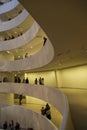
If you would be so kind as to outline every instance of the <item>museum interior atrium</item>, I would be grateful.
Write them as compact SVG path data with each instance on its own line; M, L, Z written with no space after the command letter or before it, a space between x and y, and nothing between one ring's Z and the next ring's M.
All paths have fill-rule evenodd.
M19 123L22 129L41 130L87 130L87 125L86 121L87 119L87 42L87 3L85 0L75 1L61 1L57 0L51 1L49 0L45 1L35 0L37 1L21 0L0 0L0 127L2 128L4 122L6 121L9 123L12 119L14 122L14 124ZM45 116L42 115L41 110L42 106L44 109L48 103L49 105L49 112L51 117L50 121L47 117L46 113L45 111ZM20 95L23 97L20 99Z

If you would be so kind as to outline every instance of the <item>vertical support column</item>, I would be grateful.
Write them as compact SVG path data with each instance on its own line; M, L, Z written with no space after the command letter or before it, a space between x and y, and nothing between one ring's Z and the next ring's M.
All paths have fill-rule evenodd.
M57 75L57 71L55 69L55 75L56 87L58 87L58 82Z

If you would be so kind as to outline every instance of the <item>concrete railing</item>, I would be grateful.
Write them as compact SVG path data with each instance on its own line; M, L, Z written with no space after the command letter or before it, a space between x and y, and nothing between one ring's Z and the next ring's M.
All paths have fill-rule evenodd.
M61 122L59 130L73 130L73 126L70 118L69 112L69 108L68 104L67 99L63 93L57 88L53 88L40 85L36 86L36 85L23 84L23 83L18 84L16 83L17 84L13 83L1 83L0 86L0 92L11 93L16 93L26 95L35 97L43 100L49 103L55 107L61 114L63 118Z
M25 21L29 14L25 9L24 9L21 14L20 14L16 17L9 21L1 22L0 25L0 32L4 31L9 30L18 26L23 22L24 22L24 19Z
M20 123L20 127L23 128L27 128L25 129L29 128L33 128L35 130L58 130L58 128L56 128L56 126L44 116L43 116L39 113L37 113L31 110L27 109L24 108L19 106L13 105L12 106L2 107L1 110L1 124L3 124L6 119L8 123L9 122L12 120L14 121L14 123L15 125L17 121L18 122Z
M5 4L0 6L0 14L2 14L11 10L13 10L14 7L15 9L16 5L17 7L19 3L18 0L13 0Z
M3 71L17 71L24 70L28 70L36 68L41 67L47 64L53 59L54 55L54 50L49 40L48 39L45 45L46 46L43 46L41 50L37 53L36 54L26 58L20 60L10 61L6 61L0 62L0 70Z
M35 22L34 22L31 27L30 27L28 31L27 31L21 36L11 40L4 41L0 41L0 51L4 51L14 49L22 46L28 44L34 37L35 39L35 37L38 32L40 28L40 26Z

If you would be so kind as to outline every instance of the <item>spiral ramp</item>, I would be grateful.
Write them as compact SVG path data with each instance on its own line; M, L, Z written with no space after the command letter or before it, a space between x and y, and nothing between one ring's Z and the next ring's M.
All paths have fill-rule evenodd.
M21 126L24 128L32 127L35 130L73 130L73 125L70 117L69 108L66 96L57 88L54 88L43 85L37 85L31 84L33 85L22 83L14 83L14 76L18 73L21 77L23 79L28 71L34 70L44 66L51 62L54 57L54 49L50 40L40 26L32 17L26 10L17 0L5 1L1 0L2 4L0 6L0 16L1 14L0 21L0 72L0 105L0 119L1 125L5 119L9 121L13 119L16 123L16 120L20 122ZM44 117L40 114L40 110L43 104L44 105L44 107L47 102L50 104L52 112L52 121L50 121L45 117ZM25 96L25 98L22 106L19 106L17 100L19 99L14 99L14 95L18 95L16 94L21 94ZM48 38L44 46L44 42L43 37L44 37ZM4 82L3 79L5 76L8 80ZM31 98L34 97L36 102ZM25 57L26 53L28 53L27 57ZM14 14L14 18L13 16L12 14ZM36 105L36 107L34 106L32 105ZM6 17L1 17L4 16ZM33 101L34 103L31 102ZM38 106L39 103L39 108Z

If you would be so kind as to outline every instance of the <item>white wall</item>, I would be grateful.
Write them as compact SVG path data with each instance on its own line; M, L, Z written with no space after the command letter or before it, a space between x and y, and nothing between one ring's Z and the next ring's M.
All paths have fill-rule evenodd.
M12 105L14 106L3 107L1 110L1 119L2 125L6 119L9 123L12 119L14 122L14 123L19 122L21 127L24 128L28 128L30 127L34 129L35 130L58 130L54 124L45 117L40 114L35 112L28 109L24 109L23 107L18 107L20 106Z
M62 70L58 71L54 72L56 71L37 72L33 73L27 73L25 74L25 78L28 77L30 82L30 84L34 84L34 82L35 78L40 79L38 78L42 77L44 78L44 82L45 86L56 87L62 87L77 88L87 88L87 66L79 66L81 67L76 67ZM13 82L14 76L14 74L8 73L10 74L6 73L0 73L0 78L5 76L7 75L11 82L12 80ZM20 74L21 79L23 79L23 75L21 76Z
M58 80L58 86L61 87L77 88L87 88L87 66L79 66L81 67L77 67L61 70L62 71L57 71L57 78L61 80Z
M29 73L25 74L25 78L28 77L30 82L30 84L34 84L34 82L35 78L39 79L41 77L45 78L44 79L44 84L47 86L56 87L56 80L55 75L55 71L46 71L48 72L43 72L33 73Z
M46 104L46 102L42 100L32 97L28 96L26 96L26 103L35 104L45 106Z
M44 72L32 73L25 74L25 77L28 77L30 80L30 84L34 84L34 79L37 77L39 80L39 77L44 77L45 85L47 86L56 87L60 87L75 88L87 88L87 66L84 65L84 66L77 67L66 69L54 71L48 71Z

